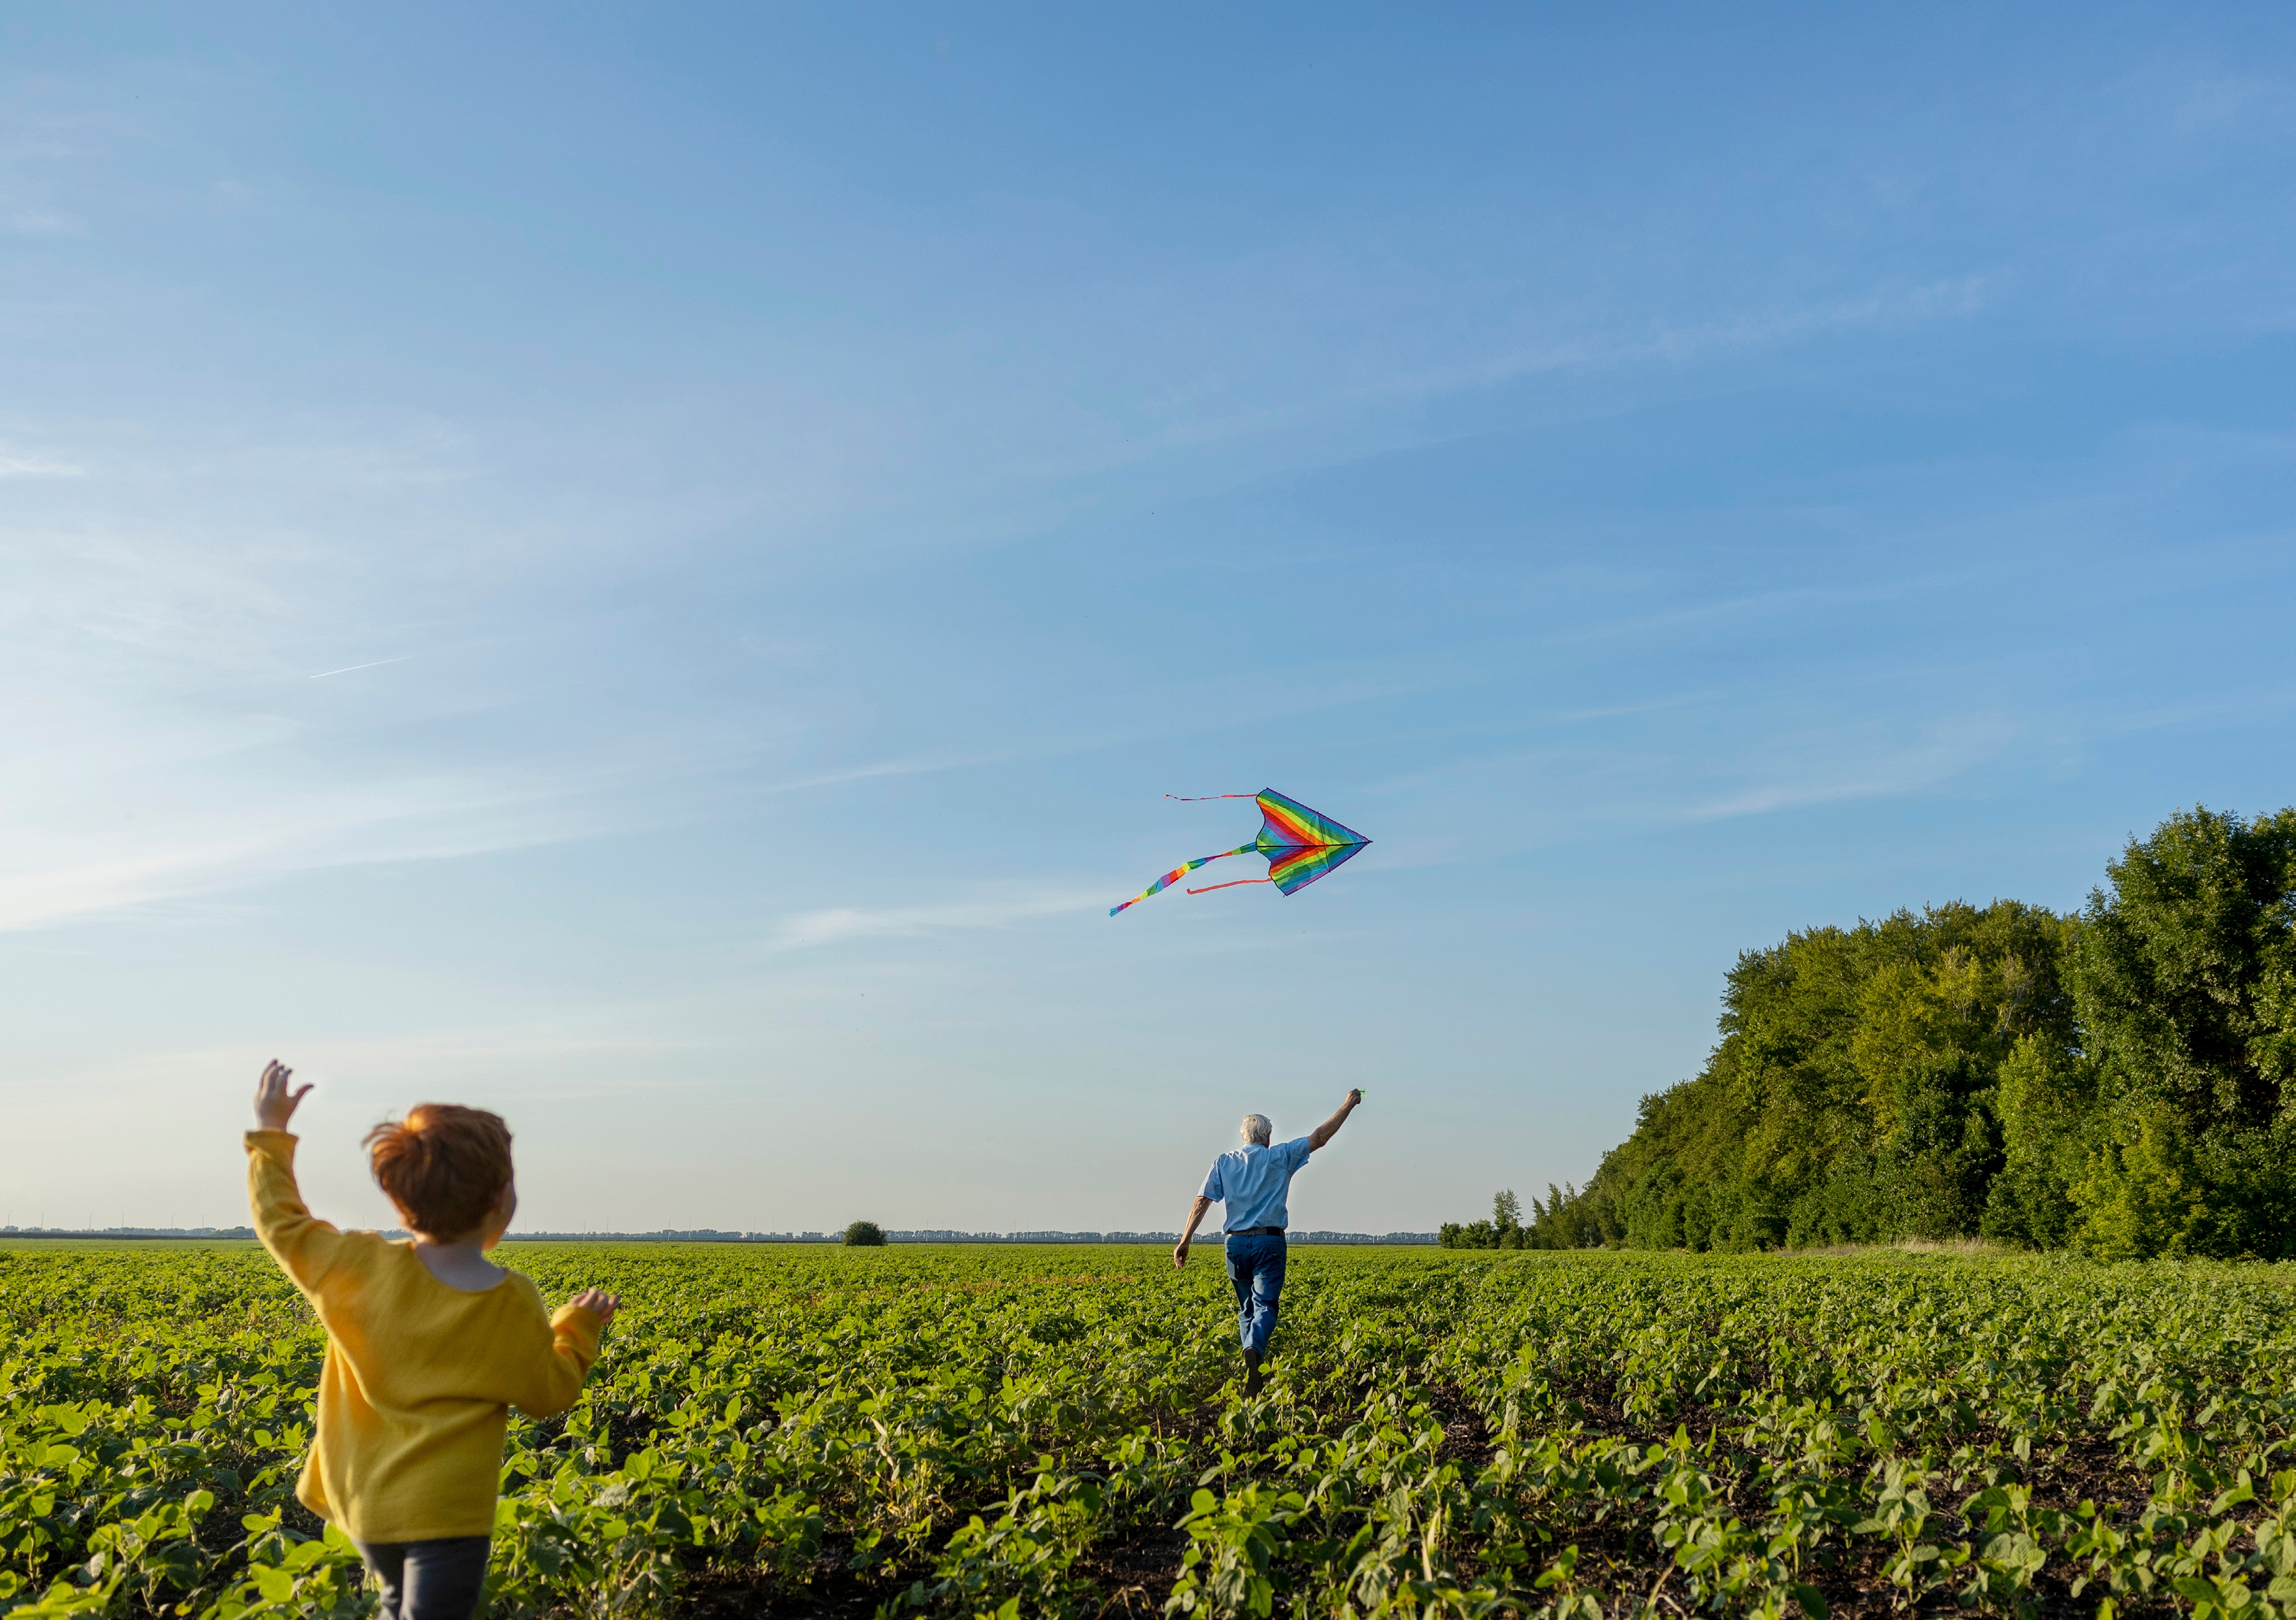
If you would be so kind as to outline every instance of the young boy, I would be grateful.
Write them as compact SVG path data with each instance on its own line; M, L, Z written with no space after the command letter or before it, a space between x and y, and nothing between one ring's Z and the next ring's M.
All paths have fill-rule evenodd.
M258 1238L314 1306L328 1334L313 1447L297 1485L299 1500L351 1537L382 1588L382 1620L470 1620L484 1580L509 1404L538 1418L566 1411L575 1401L619 1301L596 1289L584 1289L551 1318L533 1281L484 1258L509 1225L516 1205L508 1128L496 1114L447 1105L425 1105L367 1136L373 1172L413 1239L401 1244L370 1232L344 1232L311 1216L296 1189L290 1119L311 1085L289 1090L291 1070L274 1061L262 1072L254 1104L259 1128L246 1134L250 1201Z

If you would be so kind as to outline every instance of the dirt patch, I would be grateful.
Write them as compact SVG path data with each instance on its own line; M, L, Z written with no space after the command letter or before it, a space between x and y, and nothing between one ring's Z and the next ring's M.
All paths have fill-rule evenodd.
M806 1582L794 1585L758 1571L726 1569L693 1571L681 1582L674 1611L681 1620L746 1620L765 1616L771 1620L866 1620L908 1583L888 1578L884 1570L859 1573L850 1567L850 1542L833 1536L813 1563Z
M1877 1545L1861 1545L1848 1558L1834 1549L1835 1561L1806 1567L1804 1577L1824 1593L1830 1620L1878 1620L1907 1613L1902 1594L1885 1577L1888 1552ZM2026 1600L2045 1620L2093 1620L2101 1596L2095 1589L2076 1599L2070 1591L2070 1572L2054 1560L2040 1573ZM1929 1592L1917 1605L1918 1612L1941 1615L1963 1612L1951 1588Z
M1485 1420L1477 1407L1457 1386L1450 1384L1427 1385L1423 1394L1431 1411L1442 1424L1445 1437L1437 1453L1438 1461L1459 1464L1462 1475L1470 1480L1489 1464L1494 1448Z
M750 1620L753 1617L769 1617L773 1620L868 1620L892 1594L891 1591L865 1583L848 1571L795 1589L758 1578L734 1575L708 1575L693 1577L681 1587L676 1611L682 1620Z
M1189 1538L1185 1532L1152 1520L1141 1523L1118 1537L1095 1543L1074 1567L1074 1573L1105 1595L1101 1616L1158 1616L1177 1577Z

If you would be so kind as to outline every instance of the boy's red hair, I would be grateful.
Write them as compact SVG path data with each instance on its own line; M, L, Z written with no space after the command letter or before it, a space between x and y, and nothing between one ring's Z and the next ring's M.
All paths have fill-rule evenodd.
M495 1113L455 1105L426 1103L411 1109L403 1121L379 1124L365 1138L375 1180L399 1207L414 1229L426 1237L450 1241L472 1234L482 1226L512 1179L512 1137L505 1122Z

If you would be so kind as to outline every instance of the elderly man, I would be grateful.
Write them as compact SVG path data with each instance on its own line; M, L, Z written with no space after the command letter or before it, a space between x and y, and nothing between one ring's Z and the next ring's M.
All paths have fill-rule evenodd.
M1337 1111L1308 1136L1271 1147L1272 1123L1261 1114L1247 1115L1242 1124L1242 1146L1216 1158L1173 1254L1176 1267L1185 1267L1197 1228L1213 1202L1223 1201L1226 1270L1235 1292L1246 1370L1246 1395L1258 1395L1262 1386L1261 1366L1275 1320L1286 1262L1287 1194L1292 1175L1333 1137L1363 1098L1360 1090L1351 1090Z

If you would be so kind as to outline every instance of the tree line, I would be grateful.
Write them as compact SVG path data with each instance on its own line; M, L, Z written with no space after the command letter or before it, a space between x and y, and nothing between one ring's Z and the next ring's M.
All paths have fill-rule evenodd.
M1446 1247L1750 1249L1974 1236L2029 1248L2075 1248L2106 1259L2188 1255L2296 1258L2296 808L2251 820L2195 807L2129 844L2078 914L2000 899L1982 908L1958 902L1843 927L1816 927L1741 956L1727 976L1718 1043L1697 1076L1643 1099L1634 1134L1607 1154L1587 1186L1549 1187L1526 1217L1513 1192L1500 1194L1490 1219L1443 1226Z

